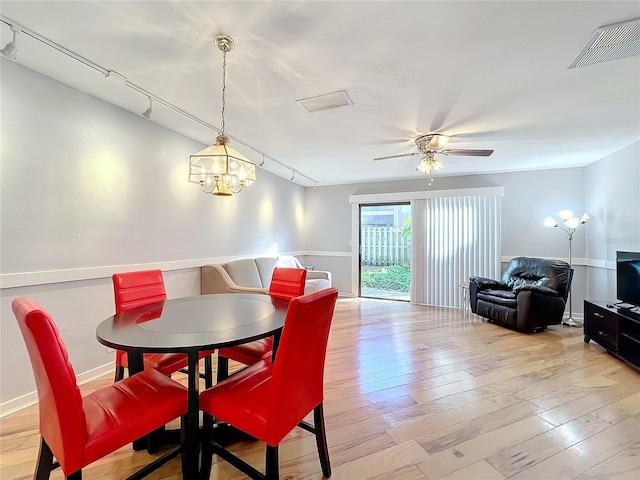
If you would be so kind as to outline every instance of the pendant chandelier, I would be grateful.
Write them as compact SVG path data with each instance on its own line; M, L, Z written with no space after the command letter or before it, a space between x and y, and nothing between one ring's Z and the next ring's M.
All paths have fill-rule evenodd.
M204 192L219 196L230 196L238 193L245 187L252 185L256 180L256 165L243 155L234 149L228 146L229 140L225 133L226 56L235 46L232 38L223 34L214 36L214 42L218 49L222 51L223 58L222 79L222 90L221 131L216 140L216 144L190 156L189 171L189 182L200 184Z
M445 164L434 158L434 152L430 151L427 151L426 155L420 162L417 167L418 171L429 176L429 185L431 185L433 181L433 172L435 171L436 173L440 171L444 168Z

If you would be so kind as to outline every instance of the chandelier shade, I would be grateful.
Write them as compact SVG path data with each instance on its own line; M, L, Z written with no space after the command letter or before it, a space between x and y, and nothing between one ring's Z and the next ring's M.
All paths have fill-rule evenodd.
M220 135L217 139L217 143L202 150L190 156L189 175L188 182L201 184L204 193L210 193L214 195L227 196L240 192L242 188L250 186L256 181L256 165L242 154L226 144L226 137Z

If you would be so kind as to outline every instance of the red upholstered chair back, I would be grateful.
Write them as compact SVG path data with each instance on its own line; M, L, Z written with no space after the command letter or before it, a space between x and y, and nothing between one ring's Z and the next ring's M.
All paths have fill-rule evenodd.
M289 268L281 268L275 267L269 289L269 295L286 300L290 300L295 297L300 296L304 294L307 269Z
M114 289L116 314L123 312L132 308L160 301L166 300L167 297L163 278L161 270L148 270L114 274L112 277Z
M323 382L325 358L329 332L338 293L336 288L329 288L291 299L274 364L270 389L272 395L270 399L267 422L273 427L274 438L281 438L294 428L301 420L323 400Z
M35 378L38 397L40 433L61 465L68 466L70 472L82 467L82 454L84 450L86 427L82 399L74 371L68 359L68 354L53 320L41 307L27 298L21 297L12 301L12 309L17 320L27 348Z
M138 271L122 273L117 273L112 276L114 290L115 306L116 315L132 308L167 299L162 272L160 269L154 270ZM116 350L116 366L126 365L126 351Z

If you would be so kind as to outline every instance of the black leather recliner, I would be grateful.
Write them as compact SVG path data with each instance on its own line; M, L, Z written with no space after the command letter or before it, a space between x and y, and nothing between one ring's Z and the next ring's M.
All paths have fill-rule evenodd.
M470 311L493 322L509 328L528 331L542 331L549 325L561 323L574 271L569 264L563 261L524 257L516 257L511 260L500 281L471 275L469 283Z

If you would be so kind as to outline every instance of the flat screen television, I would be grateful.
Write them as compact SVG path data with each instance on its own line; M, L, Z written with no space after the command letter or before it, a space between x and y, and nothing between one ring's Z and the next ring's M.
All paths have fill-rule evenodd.
M637 306L640 306L640 252L633 252L617 251L616 262L617 297L619 301Z

